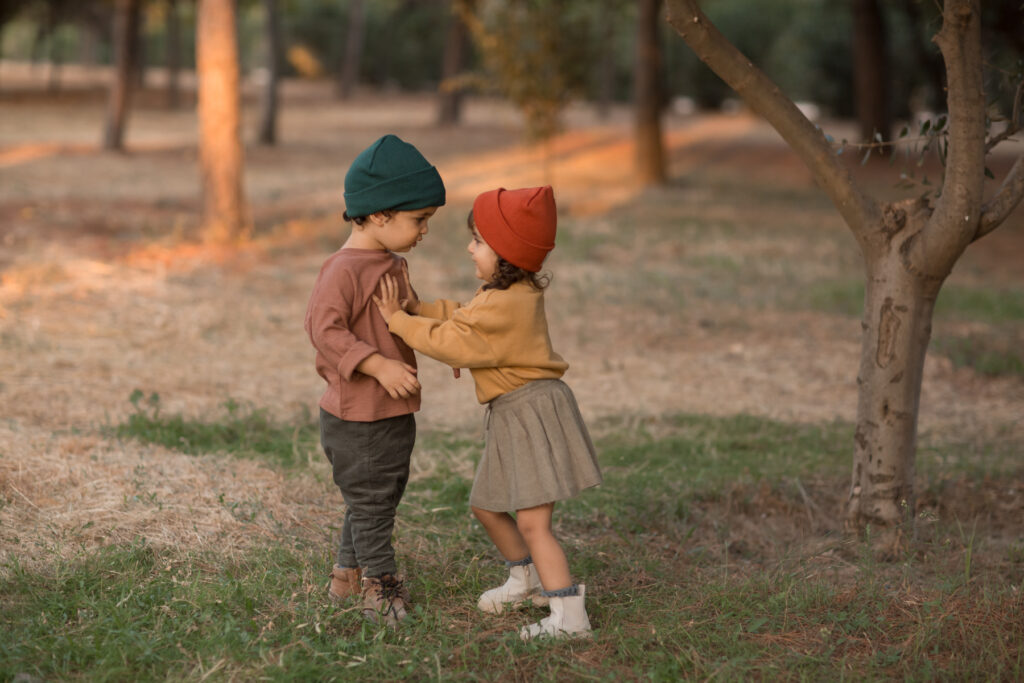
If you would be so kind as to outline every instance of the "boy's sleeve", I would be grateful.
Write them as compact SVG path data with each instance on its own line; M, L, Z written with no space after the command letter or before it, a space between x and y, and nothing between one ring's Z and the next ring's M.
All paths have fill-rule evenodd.
M456 368L490 367L496 364L497 356L480 321L486 314L486 305L478 305L475 299L471 304L453 309L448 319L409 315L401 310L392 315L389 321L389 330L401 338L412 348L434 359Z
M462 307L462 304L458 302L444 299L439 299L432 302L421 301L419 316L441 320L446 320L450 319L456 310Z
M351 317L351 303L354 291L352 283L347 278L332 278L320 284L310 301L306 322L306 329L313 345L326 361L336 368L340 376L349 382L358 364L379 350L359 339L349 328ZM322 296L324 290L331 291L333 296L327 297Z

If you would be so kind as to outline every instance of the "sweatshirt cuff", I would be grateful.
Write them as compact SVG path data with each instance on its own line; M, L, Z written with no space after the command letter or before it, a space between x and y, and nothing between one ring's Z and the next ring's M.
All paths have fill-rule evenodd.
M390 318L387 323L388 328L391 333L400 337L402 336L398 329L404 326L411 317L405 310L398 310Z
M337 368L339 375L346 381L351 381L352 375L356 370L357 366L370 356L377 352L377 349L365 343L358 342L349 349L340 359Z

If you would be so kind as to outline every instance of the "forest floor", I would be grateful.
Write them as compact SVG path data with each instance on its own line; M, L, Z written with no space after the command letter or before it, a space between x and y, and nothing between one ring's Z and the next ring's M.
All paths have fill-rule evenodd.
M98 149L105 103L97 90L0 90L0 561L36 567L142 537L157 547L219 548L238 553L262 539L222 501L260 499L267 510L316 536L340 501L323 474L285 476L260 461L193 457L173 449L119 438L110 431L139 409L128 401L134 390L159 397L160 412L195 419L223 415L226 404L251 407L280 422L309 422L322 389L302 325L307 298L321 262L345 240L342 198L343 175L354 155L381 134L392 132L417 145L440 170L450 195L421 246L408 256L413 280L422 297L470 298L475 286L465 249L465 216L476 193L491 188L553 183L560 210L559 245L547 264L554 277L547 299L552 339L571 366L567 377L597 438L641 423L656 435L663 420L677 415L754 416L792 425L849 424L855 417L860 336L858 288L863 274L855 241L805 168L764 123L747 114L668 115L666 134L671 182L663 189L640 189L631 179L632 147L628 112L615 110L604 120L582 106L569 109L566 130L545 146L526 144L515 112L487 99L469 99L461 126L436 128L432 97L368 93L342 103L318 85L288 83L275 147L247 144L245 187L255 228L249 244L229 250L206 247L198 238L199 185L194 111L164 109L156 92L141 93L129 121L126 153ZM1013 370L1024 346L1024 210L1018 210L1006 225L968 249L949 281L950 305L936 320L919 411L923 460L933 446L985 469L988 453L1019 466L969 482L944 473L951 514L981 523L975 563L1004 572L1008 548L1024 548L1024 372ZM479 436L482 413L469 381L424 358L419 363L425 403L418 422L423 433ZM812 488L808 507L773 521L774 531L796 539L812 509L821 528L835 532L847 469ZM853 170L878 195L890 196L901 165L873 161ZM953 353L965 344L983 347L1005 360L1003 369L984 373ZM792 550L764 544L758 525L735 525L733 542L781 554ZM416 462L416 478L437 470L428 450ZM834 138L853 137L846 123L822 122ZM142 490L166 501L161 507L133 505ZM252 140L256 106L247 102L244 138ZM323 468L314 448L308 455L312 472ZM993 171L1005 171L1007 157L998 158Z

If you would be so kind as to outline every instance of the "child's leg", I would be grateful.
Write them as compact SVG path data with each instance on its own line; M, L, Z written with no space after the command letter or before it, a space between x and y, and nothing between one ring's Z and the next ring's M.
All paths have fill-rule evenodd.
M572 583L567 560L560 544L552 533L551 520L554 503L517 511L518 527L528 545L544 589L541 596L549 599L550 615L533 624L523 627L520 631L520 637L525 640L542 636L559 637L590 637L591 625L584 606L585 586Z
M529 555L529 549L518 528L515 519L509 513L488 511L474 506L472 510L505 560L509 570L509 576L503 585L483 592L478 601L478 608L487 613L498 614L504 611L508 605L521 605L528 601L538 605L548 604L548 599L540 596L541 586L537 571Z
M359 566L355 553L352 537L351 509L347 507L345 515L336 556L336 562L337 566L345 568L358 568Z
M484 527L488 535L503 557L508 561L516 562L527 557L530 551L517 526L516 520L506 512L495 512L472 506L472 512Z
M355 556L354 566L364 568L366 576L375 577L396 573L397 569L391 539L397 506L404 492L409 474L409 460L415 439L415 420L411 414L374 422L360 423L329 419L324 449L329 448L335 482L341 491L347 507L339 554L339 564L350 562L350 558L342 556L349 542Z
M553 534L551 524L554 502L517 511L516 526L532 557L543 586L546 591L554 591L573 586L566 556L560 544Z

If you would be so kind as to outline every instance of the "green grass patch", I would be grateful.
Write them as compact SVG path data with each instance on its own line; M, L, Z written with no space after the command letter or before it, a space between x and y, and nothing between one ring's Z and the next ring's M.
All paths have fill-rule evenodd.
M1003 339L995 339L990 335L975 334L961 337L943 336L932 339L931 350L950 359L956 367L966 367L986 376L1024 376L1024 348L1021 344L1008 343Z
M1011 288L999 289L985 289L956 286L946 286L941 290L936 303L936 316L947 316L951 318L992 323L1016 322L1024 321L1024 290Z
M853 427L847 424L794 425L748 416L717 418L695 415L669 417L658 425L659 430L669 432L654 437L642 423L625 431L611 433L599 442L604 476L617 482L615 488L601 487L584 497L567 502L564 506L571 511L577 506L603 508L616 529L631 533L655 526L676 536L685 535L692 525L692 507L703 502L719 500L736 488L753 489L762 481L781 481L789 478L814 477L848 468L852 447ZM678 493L672 496L662 495L667 489Z
M152 392L148 397L140 390L135 390L129 399L135 411L126 420L111 430L116 436L157 444L193 455L221 452L242 457L261 457L277 465L292 466L308 463L310 451L319 447L319 429L317 424L308 419L301 419L292 424L278 423L269 419L265 411L240 404L230 398L222 404L223 413L219 420L200 420L177 415L164 415L161 410L161 400L158 394Z
M983 289L952 285L942 287L936 302L935 317L959 320L984 322L993 324L1024 321L1024 290L1010 289ZM802 296L804 306L825 312L859 317L863 314L864 294L864 283L860 281L826 281L807 287Z
M859 317L863 314L864 304L864 282L842 281L828 281L809 285L804 291L803 295L797 303L798 307L805 307L827 313Z
M865 552L833 536L827 554L782 547L773 555L759 549L788 514L790 527L805 522L807 490L825 507L824 493L847 485L853 426L840 422L816 425L789 424L760 418L683 415L668 418L607 420L594 425L606 483L558 506L555 520L575 575L588 586L588 611L596 630L592 640L523 643L516 635L517 628L546 614L537 607L493 618L474 609L478 594L502 581L505 568L467 507L470 473L483 444L464 433L424 433L416 455L428 468L411 483L399 511L395 543L415 601L414 615L396 633L364 623L350 604L334 605L325 596L332 544L324 532L283 527L257 550L232 554L155 548L142 539L29 569L16 559L0 567L0 680L26 674L45 680L523 680L797 680L954 679L1016 680L1024 676L1024 552L1019 541L987 555L984 523L963 522L943 506L934 531L899 563L878 564ZM974 462L974 482L1017 481L1021 474L1010 447L937 443L921 447L925 494L941 497L963 472L956 463ZM187 448L265 459L274 466L290 466L277 449L224 447L223 435L205 440L190 435ZM154 430L135 430L131 438L145 438L177 420L137 397L138 412ZM254 411L235 409L220 423L251 422ZM282 440L296 428L260 418Z

